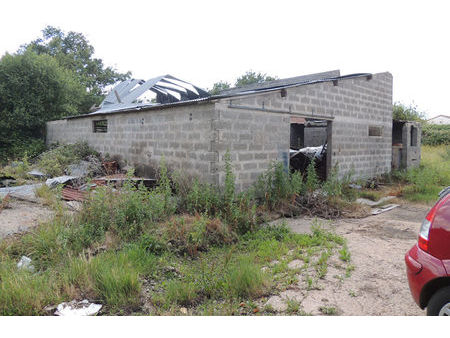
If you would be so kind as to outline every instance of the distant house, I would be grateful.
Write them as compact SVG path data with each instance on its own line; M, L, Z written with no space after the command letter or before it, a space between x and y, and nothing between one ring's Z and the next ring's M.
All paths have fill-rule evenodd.
M446 125L450 124L450 116L444 115L439 115L427 120L428 123L433 124L442 125Z

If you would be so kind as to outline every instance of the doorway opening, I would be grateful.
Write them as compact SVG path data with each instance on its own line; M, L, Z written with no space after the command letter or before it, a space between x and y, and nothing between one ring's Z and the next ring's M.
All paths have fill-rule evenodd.
M331 132L332 122L325 120L307 118L292 116L290 123L290 172L299 171L304 175L308 166L314 158L316 173L321 180L326 180L328 175L331 161Z

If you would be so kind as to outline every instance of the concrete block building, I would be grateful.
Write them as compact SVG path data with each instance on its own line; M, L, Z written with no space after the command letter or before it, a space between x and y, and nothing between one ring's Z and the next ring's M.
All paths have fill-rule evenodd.
M268 167L272 161L280 161L289 167L289 157L292 140L292 124L300 124L304 121L304 130L310 125L323 127L320 134L310 136L311 140L325 139L327 172L336 166L341 176L351 171L355 177L367 178L391 171L392 160L392 76L389 72L374 74L365 73L341 76L339 70L262 83L240 88L234 88L223 92L219 95L209 96L196 87L189 89L177 100L164 100L164 83L176 78L159 77L145 82L129 82L126 87L111 91L99 111L47 123L47 143L71 143L82 140L86 141L99 152L117 156L137 168L139 173L150 176L163 156L171 169L199 177L214 184L224 184L224 156L228 149L231 154L238 187L244 189L251 185ZM147 104L135 99L145 88L146 83L150 83L146 88L158 93L158 100ZM198 96L188 95L194 91ZM309 129L304 135L312 134Z

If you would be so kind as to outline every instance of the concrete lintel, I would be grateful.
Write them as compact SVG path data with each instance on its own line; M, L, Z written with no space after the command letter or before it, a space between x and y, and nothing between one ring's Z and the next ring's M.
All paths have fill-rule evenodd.
M285 110L261 108L248 106L236 105L229 104L227 107L231 109L238 109L249 110L265 112L281 114L288 114L307 118L320 119L330 121L334 120L334 117L321 115L311 114L307 114L293 111Z

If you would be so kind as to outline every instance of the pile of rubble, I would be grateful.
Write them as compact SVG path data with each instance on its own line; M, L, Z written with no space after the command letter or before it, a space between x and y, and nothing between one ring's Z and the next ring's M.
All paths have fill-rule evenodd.
M138 185L142 183L147 187L152 188L156 183L155 179L135 177L129 177L124 170L120 169L117 161L100 161L97 157L93 156L88 159L68 166L65 171L66 175L55 177L47 177L40 169L35 169L28 172L28 175L41 182L16 186L14 178L10 177L0 177L3 188L0 188L0 198L10 197L33 202L39 202L35 191L44 184L53 189L62 185L62 199L69 201L84 201L88 196L89 191L95 190L96 186L107 185L111 185L116 188L122 186L125 180L129 180Z

